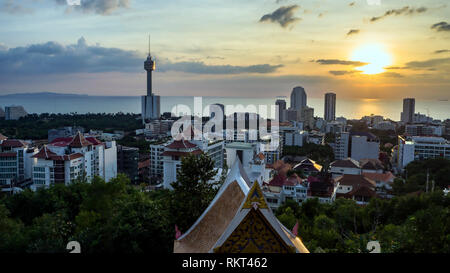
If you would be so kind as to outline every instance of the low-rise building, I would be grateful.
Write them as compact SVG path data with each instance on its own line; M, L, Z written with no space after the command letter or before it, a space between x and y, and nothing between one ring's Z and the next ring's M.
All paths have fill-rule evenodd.
M363 175L345 174L335 180L339 183L337 190L337 198L341 197L350 199L355 200L357 204L363 205L369 203L370 199L376 197L376 182L370 179Z
M322 172L315 176L309 176L307 180L308 184L307 199L318 198L319 202L324 203L331 203L335 201L337 188L340 184L332 178L330 173Z
M322 170L322 166L317 163L314 161L308 158L306 158L299 163L295 165L293 169L296 171L301 171L305 176L316 175Z
M359 162L351 158L347 158L347 159L336 160L331 163L330 166L330 171L332 175L333 179L341 176L345 174L351 174L356 175L361 174L361 167Z
M395 156L397 165L398 171L402 171L409 163L415 160L419 160L431 158L438 158L440 157L450 159L450 142L442 137L419 137L421 136L405 137L399 136L398 138L397 155Z

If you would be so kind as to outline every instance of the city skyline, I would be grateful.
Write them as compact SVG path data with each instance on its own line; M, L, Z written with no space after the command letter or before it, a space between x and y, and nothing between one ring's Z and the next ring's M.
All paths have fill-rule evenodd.
M303 86L314 99L322 96L331 89L341 98L393 98L414 97L418 99L448 99L450 58L448 17L449 9L445 1L381 1L381 5L369 5L367 1L263 1L259 3L236 1L198 1L194 2L182 1L111 1L103 0L90 5L83 1L81 6L67 6L64 1L35 2L30 0L20 3L0 1L2 17L0 21L6 27L0 31L0 95L13 93L46 91L95 95L145 95L146 79L142 64L147 54L148 33L152 35L152 53L158 63L155 73L154 90L161 95L201 95L261 97L288 96L293 86Z

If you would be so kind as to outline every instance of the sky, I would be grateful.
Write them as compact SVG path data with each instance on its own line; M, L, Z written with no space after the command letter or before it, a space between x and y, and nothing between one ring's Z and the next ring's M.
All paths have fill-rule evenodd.
M79 5L68 5L77 0L0 0L0 95L16 93L43 92L76 93L94 95L133 96L145 95L146 81L143 63L148 53L148 36L151 35L151 54L156 60L153 85L156 94L166 96L226 96L265 97L288 96L294 86L304 86L309 97L322 97L325 92L335 92L340 98L395 99L410 97L421 99L450 99L450 7L445 0L212 0L81 0Z

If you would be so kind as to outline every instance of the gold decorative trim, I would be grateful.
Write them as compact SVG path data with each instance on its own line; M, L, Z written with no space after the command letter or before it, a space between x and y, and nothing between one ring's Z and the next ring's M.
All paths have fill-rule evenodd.
M246 199L242 208L243 209L251 209L254 205L255 204L260 208L264 209L268 209L268 206L265 200L264 196L260 187L258 181L255 181L247 195Z

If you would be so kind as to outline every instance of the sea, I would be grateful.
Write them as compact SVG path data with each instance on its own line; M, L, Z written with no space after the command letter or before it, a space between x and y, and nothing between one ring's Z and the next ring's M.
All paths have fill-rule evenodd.
M29 94L0 95L0 107L15 105L22 105L28 113L76 113L80 114L91 113L141 113L141 98L137 96L96 96L49 93ZM176 114L185 113L201 113L205 116L209 115L208 105L218 103L225 105L226 114L236 111L241 112L255 112L265 118L274 118L275 114L271 107L278 98L216 97L209 96L203 97L179 96L161 96L161 113L170 112ZM400 113L402 109L402 100L374 99L341 99L338 96L336 104L336 117L342 116L348 119L358 119L367 115L380 115L395 121L400 120ZM450 119L450 100L422 100L416 99L415 111L440 120ZM324 111L324 98L308 98L308 106L314 108L314 116L323 117ZM289 98L285 98L289 107ZM196 108L193 107L196 100Z

